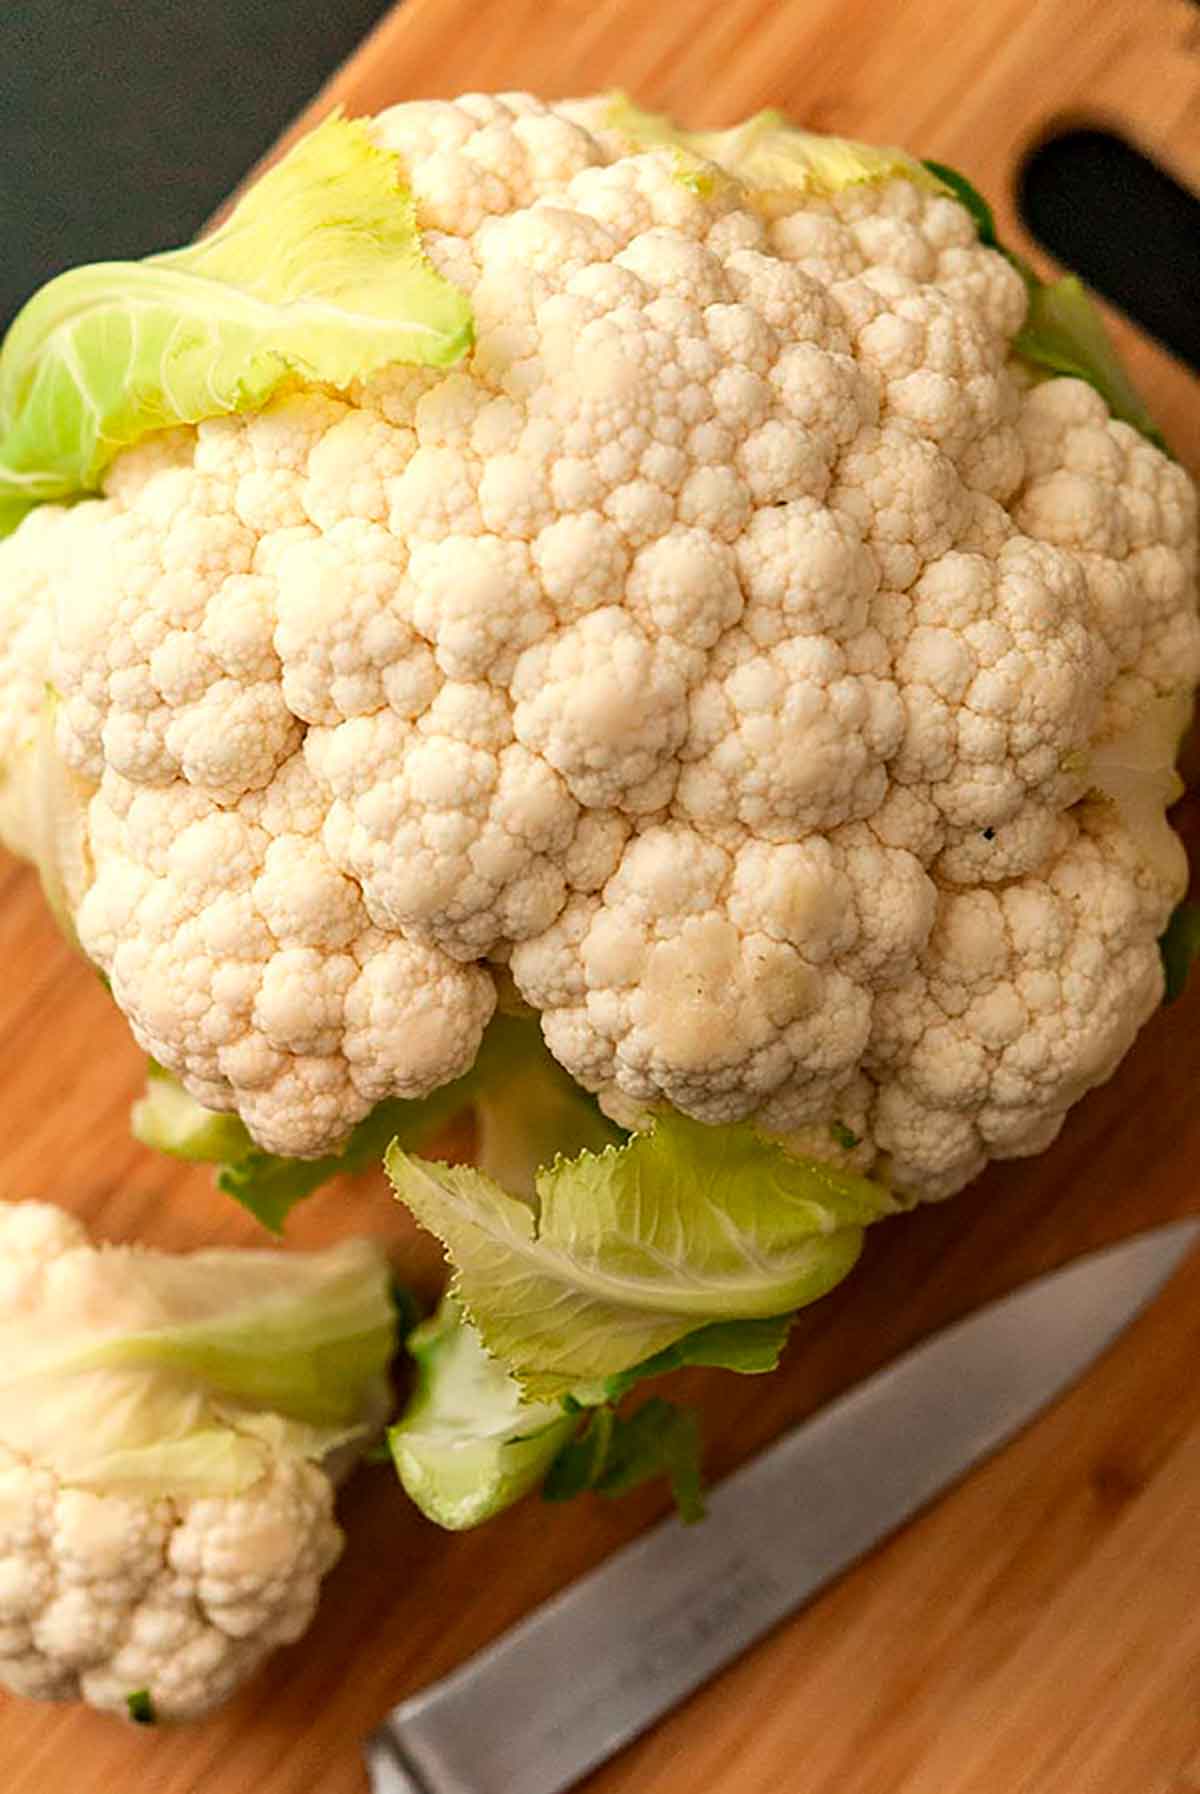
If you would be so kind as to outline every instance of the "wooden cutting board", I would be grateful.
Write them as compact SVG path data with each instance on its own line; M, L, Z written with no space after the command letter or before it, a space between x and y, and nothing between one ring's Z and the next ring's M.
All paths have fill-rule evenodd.
M1198 1794L1200 1784L1200 1255L1080 1388L1009 1449L589 1784L591 1794L1128 1794ZM340 99L353 113L408 97L523 85L558 95L617 83L695 124L727 122L770 102L817 128L905 144L967 170L996 199L1005 234L1019 241L1007 195L1019 152L1052 119L1084 113L1116 122L1200 187L1200 15L1183 0L905 0L724 0L407 0L330 84L307 118ZM219 1717L176 1733L140 1733L88 1713L0 1701L0 1786L6 1794L310 1794L363 1794L357 1740L392 1702L443 1672L641 1528L662 1508L659 1495L550 1510L532 1500L477 1535L443 1536L407 1507L386 1468L362 1471L342 1500L349 1543L309 1640L283 1654ZM677 1391L703 1404L713 1476L938 1325L1072 1255L1200 1207L1200 989L1152 1023L1110 1086L1086 1099L1046 1156L995 1169L954 1202L880 1228L852 1281L801 1320L783 1373L768 1381L692 1376ZM179 1247L262 1238L202 1172L174 1168L131 1144L126 1113L142 1077L139 1057L98 981L55 936L29 872L0 859L0 1196L49 1195L77 1209L105 1236ZM408 1278L432 1295L438 1260L372 1179L325 1191L297 1214L291 1233L299 1246L369 1229L390 1241ZM1121 328L1137 376L1181 458L1200 469L1197 385L1165 355Z

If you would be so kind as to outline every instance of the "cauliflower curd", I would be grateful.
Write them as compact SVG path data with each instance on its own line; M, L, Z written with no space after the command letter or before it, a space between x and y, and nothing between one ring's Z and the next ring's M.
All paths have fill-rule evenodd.
M155 433L114 460L98 499L36 509L0 548L0 769L29 745L50 683L58 750L88 792L73 925L144 1048L210 1109L236 1110L261 1146L290 1156L326 1153L383 1097L421 1097L471 1067L506 966L560 1064L620 1119L666 1104L705 1123L749 1120L926 1198L954 1192L991 1159L1042 1150L1085 1089L1108 1077L1163 994L1157 941L1187 880L1183 852L1161 823L1178 731L1200 669L1194 491L1185 473L1077 379L1034 380L1010 352L1028 303L1023 279L939 184L900 173L822 193L688 160L668 144L637 148L595 100L554 105L513 95L399 105L372 122L374 141L397 154L432 265L471 301L475 344L451 370L396 365L342 390L297 382L263 410ZM1162 722L1150 818L1104 785L1150 717Z

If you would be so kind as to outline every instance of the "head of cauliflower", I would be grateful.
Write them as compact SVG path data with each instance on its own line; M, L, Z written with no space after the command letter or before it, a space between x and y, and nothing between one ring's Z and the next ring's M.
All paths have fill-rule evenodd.
M374 139L400 158L432 264L471 300L475 344L452 371L394 366L343 389L294 385L262 411L157 433L115 459L98 500L36 510L0 548L0 766L13 762L54 690L56 747L86 800L74 864L73 924L143 1046L209 1108L236 1110L264 1148L294 1156L325 1153L380 1099L423 1096L471 1066L506 967L559 1062L617 1116L667 1105L714 1125L745 1118L930 1197L958 1189L990 1158L1039 1151L1081 1092L1109 1075L1162 994L1157 940L1186 880L1182 849L1162 824L1175 740L1200 669L1194 489L1183 471L1075 379L1033 380L1011 352L1028 304L1024 282L955 198L912 165L833 187L769 179L771 161L718 138L702 173L671 144L635 144L600 100L551 105L514 95L399 105L372 121ZM1104 766L1123 769L1119 803L1105 787Z

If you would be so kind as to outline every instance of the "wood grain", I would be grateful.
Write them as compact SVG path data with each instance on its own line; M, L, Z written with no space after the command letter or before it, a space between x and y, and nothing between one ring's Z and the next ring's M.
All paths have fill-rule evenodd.
M1200 1258L1082 1385L1029 1433L588 1785L596 1794L1104 1794L1195 1794L1200 1788ZM1005 232L1019 239L1007 195L1020 151L1053 118L1080 113L1112 119L1200 186L1200 20L1185 0L992 0L970 9L942 0L792 0L673 0L407 0L313 105L370 111L402 97L521 85L557 94L617 83L695 123L721 123L769 102L820 128L899 142L963 167L996 199ZM219 1717L174 1735L134 1733L85 1712L0 1703L0 1783L6 1794L75 1794L81 1785L126 1794L363 1794L356 1741L391 1702L444 1671L643 1526L662 1505L656 1495L559 1511L527 1503L478 1535L443 1536L404 1505L386 1469L363 1471L343 1498L350 1541L310 1640L282 1655ZM1200 1207L1200 991L1154 1020L1112 1083L1080 1105L1054 1148L1038 1160L996 1168L959 1199L879 1230L852 1282L802 1319L783 1374L767 1381L682 1377L679 1391L703 1404L714 1476L932 1328L1073 1254ZM108 1235L183 1248L214 1240L262 1243L251 1224L197 1172L168 1166L130 1143L126 1111L142 1077L138 1055L98 981L55 936L29 873L0 859L0 1196L53 1194ZM410 1281L432 1294L438 1254L406 1224L375 1177L325 1191L297 1213L291 1242L300 1247L359 1229L387 1238ZM1197 386L1163 352L1119 329L1138 377L1182 458L1200 467Z

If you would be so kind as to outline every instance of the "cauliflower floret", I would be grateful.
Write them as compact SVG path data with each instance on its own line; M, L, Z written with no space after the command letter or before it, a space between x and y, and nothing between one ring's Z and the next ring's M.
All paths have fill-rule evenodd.
M936 890L912 854L882 846L856 823L785 846L750 840L732 853L676 822L647 829L633 840L601 895L573 899L553 930L514 949L510 966L523 995L540 1011L549 1048L581 1082L608 1095L609 1086L638 1103L665 1100L709 1123L737 1120L753 1112L770 1131L788 1131L833 1110L854 1077L869 1036L874 992L895 985L915 964L935 918Z
M1177 894L1176 880L1163 881L1136 848L1109 806L1088 802L1064 821L1059 851L1038 872L1010 881L998 890L945 891L920 963L908 979L879 996L864 1067L879 1089L870 1132L880 1150L889 1154L897 1182L930 1197L955 1191L991 1157L1027 1156L1050 1144L1069 1108L1086 1089L1108 1078L1161 998L1161 968L1155 939Z
M323 1578L341 1554L342 1535L334 1516L335 1479L349 1470L388 1408L386 1366L394 1343L388 1266L379 1248L359 1239L310 1255L211 1249L178 1258L136 1247L93 1246L80 1223L50 1204L0 1202L0 1327L7 1371L0 1397L0 1686L39 1700L81 1700L128 1718L136 1695L159 1720L193 1719L223 1702L280 1645L298 1640L313 1619ZM297 1367L293 1388L281 1384L280 1338L287 1339ZM281 1412L261 1393L269 1386L279 1394Z
M235 1107L268 1150L315 1155L338 1141L385 1096L419 1097L469 1068L495 1003L490 975L418 940L380 935L357 884L341 872L321 841L326 799L298 753L268 789L223 808L193 786L139 786L110 769L90 805L92 834L100 849L98 872L76 915L82 944L107 973L139 1043L209 1107Z
M476 342L452 371L394 366L339 393L295 389L261 413L163 433L114 461L101 500L33 514L0 551L0 767L20 756L45 678L59 691L58 742L91 797L88 881L76 925L143 1043L208 1105L236 1109L261 1143L291 1154L324 1152L382 1095L420 1095L468 1066L494 1001L492 967L507 962L558 1058L615 1113L664 1100L712 1122L752 1116L774 1132L848 1127L860 1168L884 1153L904 1186L944 1194L992 1158L1044 1144L1077 1094L1109 1072L1158 990L1154 943L1179 893L1180 869L1147 818L1171 793L1138 746L1139 815L1092 798L1156 705L1180 716L1200 671L1195 494L1185 474L1077 380L1032 382L1011 351L1028 302L1022 279L954 198L895 173L828 192L691 167L672 146L632 148L601 104L471 95L391 108L371 128L403 162L431 260L471 297ZM1032 1003L1006 929L1020 890L1053 890L1060 950ZM971 990L940 964L969 934L980 960ZM1066 922L1061 882L1077 876L1098 911Z
M333 1513L333 1484L319 1466L302 1460L274 1459L259 1483L238 1497L149 1501L61 1487L55 1476L0 1448L0 1682L16 1693L39 1700L80 1700L127 1718L130 1695L147 1690L156 1719L193 1720L223 1702L274 1650L301 1637L311 1624L323 1578L340 1556L343 1539Z
M307 760L333 798L324 835L328 850L341 869L360 881L365 906L381 929L402 928L460 959L474 959L502 942L540 932L559 911L566 892L560 857L575 833L580 809L556 771L515 739L508 702L489 685L448 682L415 728L399 722L393 712L308 734Z

